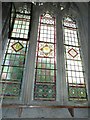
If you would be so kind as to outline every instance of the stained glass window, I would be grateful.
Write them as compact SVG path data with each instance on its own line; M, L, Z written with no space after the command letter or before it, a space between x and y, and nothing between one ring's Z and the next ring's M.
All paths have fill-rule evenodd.
M80 42L79 38L78 27L75 20L73 20L69 17L65 17L63 20L63 24L64 36L64 45L65 51L64 55L65 59L65 64L66 76L66 80L68 84L68 96L69 100L87 100L87 94L85 80L85 71L83 66L82 59L81 49Z
M13 29L11 33L11 36L9 36L9 39L8 39L4 55L3 59L1 75L0 87L2 84L2 91L0 91L0 96L4 96L4 98L19 98L21 91L22 81L23 77L23 73L25 69L25 60L28 49L28 39L27 41L29 29L30 23L30 13L27 15L23 13L22 14L20 13L16 13L16 17L14 23L13 25L12 23L11 21L11 23L13 26ZM12 14L11 12L11 16L12 18ZM24 32L21 31L23 30ZM18 39L21 38L23 39ZM22 38L21 36L22 34ZM20 26L22 27L19 27Z
M35 72L35 76L34 93L34 99L37 100L55 100L56 98L56 36L54 35L56 35L55 31L56 33L56 28L55 17L51 17L47 12L45 15L41 15L40 18L39 26L38 31L37 50L36 48L36 59Z

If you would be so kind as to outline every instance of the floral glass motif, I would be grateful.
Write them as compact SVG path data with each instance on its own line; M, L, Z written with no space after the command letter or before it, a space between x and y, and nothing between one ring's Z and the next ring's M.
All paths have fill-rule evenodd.
M85 73L83 66L82 61L81 55L82 56L80 51L81 49L78 34L79 36L78 31L78 29L75 21L73 20L69 17L65 17L63 20L64 37L64 41L65 53L65 62L66 76L66 80L68 83L68 99L71 100L87 100L87 93L86 89L85 76L84 77Z
M55 22L55 18L50 16L47 12L45 15L41 15L40 18L39 29L38 33L39 33L38 37L36 53L36 61L35 76L34 93L34 99L37 100L45 100L49 101L57 99L56 98L56 43L55 32L56 28L54 27L56 27Z
M22 48L23 50L23 45L19 42L15 42L17 43L14 43L11 47L17 52L21 50Z

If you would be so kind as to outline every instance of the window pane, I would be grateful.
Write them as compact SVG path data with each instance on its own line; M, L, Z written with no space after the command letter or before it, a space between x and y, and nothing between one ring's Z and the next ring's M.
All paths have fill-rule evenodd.
M36 56L36 60L35 77L34 94L34 99L37 100L55 100L56 98L56 48L55 50L56 46L56 43L55 34L54 34L56 30L54 29L56 29L55 26L56 28L55 22L55 18L52 17L48 14L44 15L46 16L40 16L39 30L38 33L39 33L38 38L37 45Z

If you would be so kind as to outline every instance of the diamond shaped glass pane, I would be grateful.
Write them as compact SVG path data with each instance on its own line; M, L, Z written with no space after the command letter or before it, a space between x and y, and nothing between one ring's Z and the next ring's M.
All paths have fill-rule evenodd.
M54 57L54 45L52 44L39 43L39 54L38 52L39 56L43 56L44 58L44 56L49 57Z
M71 57L75 58L78 54L76 50L72 48L68 51L68 52Z
M46 44L46 45L41 48L40 50L47 56L49 54L51 54L49 53L53 51L52 50L49 45Z
M12 46L11 46L15 52L17 52L24 48L22 44L19 42L14 43Z

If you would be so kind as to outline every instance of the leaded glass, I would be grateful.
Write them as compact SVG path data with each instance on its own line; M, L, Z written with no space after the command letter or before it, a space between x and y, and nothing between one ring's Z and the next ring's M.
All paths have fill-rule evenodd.
M81 49L80 45L79 38L78 28L76 24L76 21L71 19L70 17L65 17L63 21L63 25L64 37L64 41L65 55L64 53L65 58L65 62L66 76L66 80L68 83L68 96L69 100L86 100L87 98L87 94L85 80L85 73L82 62L81 53Z
M30 15L25 15L21 14L23 15L17 14L16 15L16 16L13 28L11 35L11 38L19 38L28 39L29 29L30 19Z
M56 93L55 92L55 88L56 90L55 85L51 84L36 84L35 87L35 91L34 96L37 101L37 99L42 100L42 99L45 100L55 100Z
M36 60L35 77L34 94L34 99L37 100L55 100L56 98L56 45L55 30L56 32L55 18L50 16L47 12L45 15L41 15L40 18L40 20L38 34L37 46L36 53Z
M28 5L25 3L21 5L24 5L16 9L16 15L14 12L12 8L12 11L11 16L10 23L12 23L12 27L10 29L9 38L15 38L24 39L28 39L29 38L30 24L31 16L30 18L31 14L31 4L28 4ZM15 15L13 15L14 13Z
M4 93L4 97L10 98L10 97L14 98L19 96L20 88L20 84L18 83L13 83L13 84L9 82L5 83L2 83L2 90ZM0 94L1 95L3 95L1 91Z
M28 45L28 41L22 41L18 40L8 39L7 47L5 53L2 66L2 70L1 77L2 81L1 82L3 87L1 88L5 89L4 92L4 94L3 94L5 98L8 98L19 97L20 93L21 83L22 83L23 75L25 60L27 49ZM21 47L19 47L20 49L16 51L14 47L14 50L12 46L16 44L18 43L20 43L18 44L23 46L21 50ZM1 92L0 95L2 96Z
M19 42L15 42L17 43L14 43L11 47L17 52L21 50L22 48L23 50L23 45Z
M30 23L30 10L29 12L25 12L28 10L26 10L22 7L24 10L23 14L22 12L21 14L20 11L16 10L16 13L14 10L15 5L12 9L10 25L10 30L12 31L9 31L9 37L7 42L5 51L3 59L2 66L1 76L0 87L2 84L2 92L0 89L0 96L6 98L14 98L18 99L20 96L22 83L23 77L23 73L25 69L25 59L27 54L28 48L28 44L29 44L27 39L29 38L28 34L30 30L29 31Z

